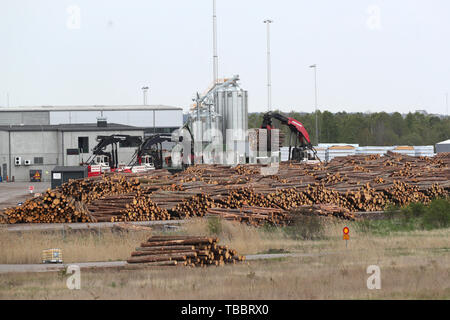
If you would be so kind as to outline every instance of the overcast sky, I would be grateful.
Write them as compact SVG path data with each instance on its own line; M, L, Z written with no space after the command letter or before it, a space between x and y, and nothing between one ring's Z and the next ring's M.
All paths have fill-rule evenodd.
M266 70L266 30L263 20L269 18L275 20L271 27L272 81L272 103L275 109L314 112L314 71L307 66L315 63L318 67L318 100L320 110L341 111L394 111L405 112L423 109L431 113L446 114L445 93L450 91L450 0L390 0L382 1L350 0L344 1L326 0L310 1L288 0L217 0L219 72L220 77L240 74L242 88L249 91L249 112L265 111L267 107ZM148 103L188 107L196 91L204 91L212 82L212 0L94 0L14 0L1 0L0 5L0 105L6 106L8 91L10 106L120 104L142 104L142 85L150 86Z

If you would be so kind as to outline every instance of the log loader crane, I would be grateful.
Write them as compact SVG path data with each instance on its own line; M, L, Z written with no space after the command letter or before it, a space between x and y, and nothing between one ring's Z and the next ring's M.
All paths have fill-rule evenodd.
M139 146L129 164L131 167L139 165L147 165L152 166L156 169L162 169L165 163L170 170L176 170L172 168L172 160L170 156L163 159L162 142L175 142L171 134L154 134L144 140L140 146ZM193 163L193 136L190 129L186 123L182 128L187 130L191 139L191 146L190 163ZM184 137L180 136L175 141L182 142ZM190 165L185 163L181 166L184 168Z
M129 144L130 146L142 143L142 138L139 136L135 136L116 134L108 136L97 136L98 143L93 149L92 154L87 161L82 163L81 165L88 165L88 176L92 176L99 175L105 170L113 171L117 170L119 164L118 155L118 148L117 144L121 142ZM106 152L106 148L111 144L111 150Z
M144 140L140 146L139 146L129 164L132 167L138 165L148 165L152 166L156 169L162 169L164 162L162 148L162 142L172 142L171 134L154 134ZM166 165L170 166L170 159L167 159Z
M281 124L288 126L290 130L289 145L289 156L288 160L300 161L309 159L307 150L311 150L314 156L313 159L315 158L320 160L317 156L317 152L312 145L307 131L304 127L302 123L297 120L293 118L287 117L279 113L275 112L268 112L264 114L263 121L261 128L268 130L268 136L270 140L270 130L275 128L272 123L272 119L276 119L280 121ZM294 147L292 147L292 135L295 139L295 143ZM270 149L271 144L268 140L268 149Z

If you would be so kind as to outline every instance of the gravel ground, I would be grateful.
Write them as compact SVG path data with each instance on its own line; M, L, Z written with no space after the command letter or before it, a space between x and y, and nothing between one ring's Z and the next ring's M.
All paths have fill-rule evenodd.
M0 182L0 210L8 207L15 206L20 202L24 202L24 201L32 196L29 191L29 187L32 186L34 187L34 193L40 193L46 191L50 186L49 182L40 182L35 183L31 182Z

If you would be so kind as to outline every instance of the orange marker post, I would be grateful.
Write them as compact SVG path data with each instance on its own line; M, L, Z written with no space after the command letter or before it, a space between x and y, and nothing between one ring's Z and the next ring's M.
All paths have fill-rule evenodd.
M346 242L346 249L348 245L347 243L350 238L349 233L349 229L348 227L344 227L343 230L343 240L347 241Z

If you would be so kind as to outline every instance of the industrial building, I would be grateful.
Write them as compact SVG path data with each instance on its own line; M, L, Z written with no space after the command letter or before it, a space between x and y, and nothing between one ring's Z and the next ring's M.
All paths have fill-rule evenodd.
M436 144L436 153L450 152L450 138L449 140L443 141Z
M145 128L112 123L108 123L104 126L100 126L96 123L79 124L39 125L16 125L0 126L0 175L5 182L7 178L17 181L51 181L50 173L55 166L77 166L88 159L97 143L97 136L102 135L123 134L143 137ZM127 164L136 150L136 146L118 145L118 158L121 163Z
M98 118L105 118L108 122L144 128L144 135L155 133L170 133L182 126L183 122L183 112L181 107L176 107L160 105L116 105L112 106L102 105L94 105L92 106L44 106L26 107L0 108L0 126L15 125L42 125L46 126L50 125L71 124L95 124Z
M182 107L175 107L159 105L143 105L137 106L129 105L115 106L47 106L0 108L0 176L3 181L14 179L16 181L30 181L37 177L42 181L50 181L50 171L56 166L76 166L88 159L97 143L96 137L101 135L124 134L143 137L156 133L170 133L184 125ZM137 147L119 145L118 154L120 162L127 164Z

